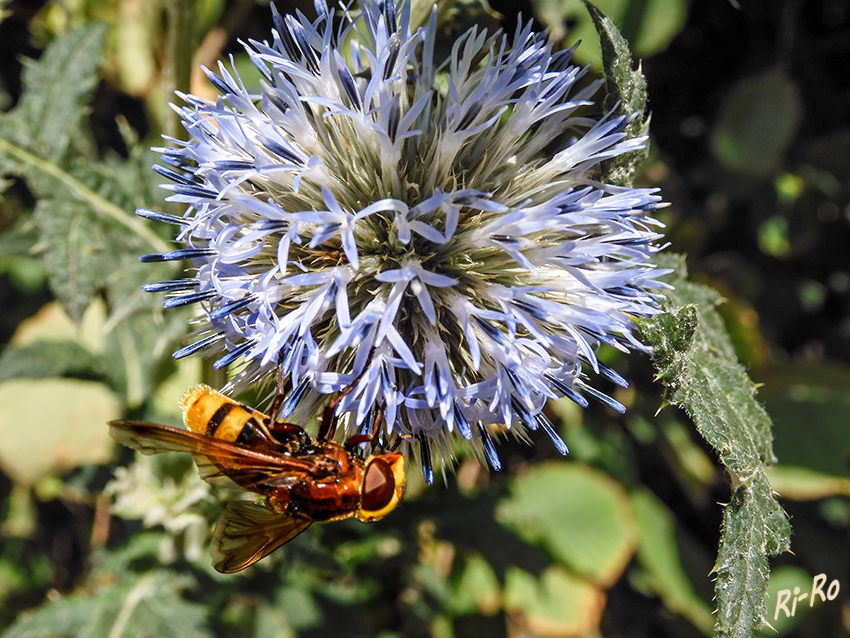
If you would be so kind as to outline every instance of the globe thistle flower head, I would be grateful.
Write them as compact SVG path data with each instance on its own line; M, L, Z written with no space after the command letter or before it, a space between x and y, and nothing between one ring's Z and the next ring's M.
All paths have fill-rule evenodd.
M370 431L376 418L384 436L404 436L403 450L417 448L426 479L431 482L433 459L446 463L454 439L463 439L496 469L501 465L490 433L497 427L519 435L542 428L563 454L566 447L542 412L545 402L563 395L586 407L588 396L622 412L623 405L589 385L592 374L625 386L625 380L596 359L600 343L623 351L647 349L633 336L633 317L658 313L658 272L647 261L660 247L652 212L662 205L656 190L612 186L597 181L591 171L601 162L642 147L646 139L627 137L628 116L587 116L597 84L575 88L584 71L571 63L572 50L559 51L528 26L518 27L512 38L471 29L456 42L447 61L435 61L436 11L423 28L410 28L410 4L364 0L359 16L343 10L341 27L334 27L334 12L317 0L317 19L274 13L275 28L269 41L246 43L246 50L264 78L258 88L248 88L222 65L206 74L221 96L213 102L185 94L178 110L191 139L163 149L159 173L171 180L169 200L188 205L182 218L144 209L138 214L177 225L184 248L141 258L147 261L192 259L192 277L147 285L145 290L172 293L164 307L199 303L203 313L196 341L173 354L177 358L208 350L219 352L214 368L240 363L229 384L231 391L279 375L288 391L280 417L302 423L319 413L331 395L352 388L336 405L342 427L349 433ZM544 154L557 140L564 140L557 152Z

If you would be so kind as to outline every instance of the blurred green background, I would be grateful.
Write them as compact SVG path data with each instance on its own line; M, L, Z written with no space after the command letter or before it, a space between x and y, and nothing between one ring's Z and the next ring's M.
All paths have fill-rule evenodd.
M317 526L242 575L220 576L209 567L208 533L227 495L207 489L185 458L142 459L112 445L104 422L123 415L177 424L179 394L205 374L199 361L171 362L189 317L176 309L163 314L156 296L139 293L140 284L173 276L135 258L154 242L167 242L169 229L120 216L140 206L161 207L160 178L149 170L162 131L175 131L166 105L173 87L187 81L197 95L213 96L198 68L231 54L247 85L255 76L236 39L267 39L272 23L267 1L197 0L193 39L170 42L166 33L181 17L177 2L132 0L0 3L0 108L16 116L0 120L0 339L0 626L4 636L192 636L571 637L682 637L712 635L712 568L729 487L716 459L681 412L665 407L648 358L604 355L632 384L628 391L601 387L630 408L622 417L596 404L585 410L558 401L549 409L572 453L564 461L544 439L531 446L502 440L503 471L494 475L470 458L430 488L411 469L405 501L393 515L371 526L348 522ZM672 251L687 253L691 276L718 289L726 300L720 311L772 417L778 463L769 474L794 525L793 553L773 559L766 636L825 637L850 635L850 3L845 1L599 0L629 40L648 78L653 150L638 184L660 186L670 207L662 211ZM513 32L521 13L566 46L581 38L577 58L599 73L597 38L581 2L571 0L495 1L489 4L440 2L442 44L476 23ZM779 589L807 591L821 572L842 584L835 601L798 604L794 617L774 616ZM166 71L174 55L195 71L184 81ZM311 3L277 3L279 11L315 14ZM73 57L90 58L89 75L62 71L81 68ZM52 60L43 52L57 42Z

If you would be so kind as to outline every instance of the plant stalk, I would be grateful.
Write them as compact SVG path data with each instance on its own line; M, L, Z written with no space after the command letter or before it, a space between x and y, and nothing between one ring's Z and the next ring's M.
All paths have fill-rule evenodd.
M191 80L196 43L197 0L171 0L166 3L168 22L167 49L168 58L166 77L166 95L169 100L174 99L175 91L189 93L191 88ZM166 134L178 139L187 139L188 133L182 128L178 114L170 110L164 126Z

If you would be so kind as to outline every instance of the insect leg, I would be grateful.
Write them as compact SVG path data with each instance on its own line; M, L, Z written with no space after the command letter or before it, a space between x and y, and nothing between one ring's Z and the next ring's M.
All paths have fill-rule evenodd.
M390 453L394 453L399 447L402 441L407 440L413 438L411 434L407 433L403 434L399 434L389 451Z
M290 488L286 487L276 486L270 490L266 497L266 504L271 511L281 514L288 514L292 500Z
M272 420L272 421L276 421L279 412L285 398L289 391L290 387L289 379L286 379L283 370L283 365L279 364L277 367L276 380L276 393L268 413Z
M275 421L270 424L269 428L272 435L277 439L283 443L287 443L286 438L296 437L301 447L309 446L312 442L305 429L297 424L280 422ZM282 435L283 439L278 439L277 434Z
M377 410L368 433L357 434L350 437L345 444L345 448L349 450L360 444L373 441L379 429L381 420L383 419L384 411L384 407L382 404Z
M335 413L337 407L343 398L354 389L368 369L375 351L374 346L369 354L365 364L363 368L356 378L333 399L326 407L323 414L323 418L317 436L318 441L323 442L332 438L335 432L337 419Z

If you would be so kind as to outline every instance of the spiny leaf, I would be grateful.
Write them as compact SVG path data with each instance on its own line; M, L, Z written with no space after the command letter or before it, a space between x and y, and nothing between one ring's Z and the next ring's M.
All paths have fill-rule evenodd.
M90 91L97 82L103 47L104 26L96 24L87 24L59 38L50 45L39 61L28 61L24 81L25 91L17 107L7 114L0 114L0 171L23 177L39 199L55 198L80 202L89 208L96 219L113 221L123 226L123 237L129 230L132 237L145 242L147 250L167 251L167 244L151 231L145 223L132 214L131 209L136 206L150 205L151 185L156 179L149 169L150 161L146 154L137 154L121 168L114 161L101 168L89 157L78 155L71 157L70 146L75 149L89 146L79 141L87 137L80 126ZM133 176L140 171L143 164L146 181Z
M101 359L79 343L72 341L39 341L23 347L7 347L0 356L0 382L14 378L32 378L65 377L102 381L104 377L104 365Z
M66 165L53 163L31 152L11 138L3 137L7 132L17 128L5 126L13 119L0 117L0 167L9 166L9 171L23 176L39 198L60 198L73 200L81 203L90 208L91 212L99 220L107 220L115 222L123 226L122 233L130 232L132 236L144 241L149 247L161 252L168 249L168 244L149 229L145 222L105 197L86 181L92 176L80 168L85 162L78 163L76 173ZM144 205L148 198L136 196L134 205ZM122 175L117 175L112 178L116 183L121 181ZM147 194L147 189L143 189L140 194ZM107 185L100 184L103 189Z
M649 339L656 339L660 345L655 348L653 356L654 362L658 371L658 378L672 386L688 363L688 355L692 350L699 321L697 307L693 305L683 307L674 313L666 313L658 317L656 322L643 326L644 334Z
M64 597L44 605L33 613L23 615L2 634L2 638L106 637L113 638L145 638L153 636L180 636L184 638L209 638L213 636L205 626L206 610L201 604L187 601L181 597L180 590L185 587L187 579L166 570L161 569L139 575L129 572L122 574L117 586L111 583L100 587L90 596L79 595Z
M26 90L19 104L10 114L0 115L0 169L21 176L40 201L32 217L36 230L25 249L40 248L51 288L69 315L77 322L104 282L121 286L122 280L106 277L114 272L120 255L166 250L168 244L151 231L145 222L132 214L133 207L153 204L152 185L158 180L148 168L151 162L148 154L136 152L127 162L104 161L98 164L80 150L89 147L87 133L80 125L92 87L96 84L103 48L104 26L89 23L57 39L39 61L29 61L24 79Z
M774 463L770 418L755 398L756 387L736 359L730 339L716 310L721 298L713 289L687 281L683 257L676 255L667 255L657 260L660 266L674 268L673 290L665 304L666 314L639 322L645 341L652 346L660 378L669 389L668 400L684 409L691 417L700 433L713 447L732 478L732 499L725 509L722 534L716 566L717 630L719 636L747 638L764 623L765 611L764 600L769 574L767 556L789 550L791 529L787 516L775 498L765 472L765 464Z
M78 125L91 91L96 86L99 68L102 60L106 29L103 23L88 23L58 38L45 52L38 62L26 59L23 82L27 88L14 112L29 129L29 149L50 161L57 161L64 153Z
M718 603L716 626L718 638L748 638L765 623L765 607L764 600L770 574L767 556L790 550L790 524L786 514L776 500L763 469L756 472L748 483L740 485L733 493L731 501L726 507L717 561L714 570L716 574L715 592Z
M193 312L191 308L179 308L163 311L161 297L144 292L140 287L146 282L174 278L174 264L141 264L136 255L140 252L116 243L105 252L112 269L104 275L110 314L103 329L107 337L104 357L109 378L129 406L139 406L158 384L173 371L173 361L170 355L181 344L180 340L185 336Z
M90 162L84 157L75 157L69 162L68 171L77 180L126 213L126 217L145 225L140 219L131 214L136 207L152 207L162 202L162 191L159 184L164 180L149 168L158 161L158 157L151 149L136 147L131 150L130 157L126 160L110 155L97 162ZM135 234L129 234L125 232L118 236L124 243L133 242L133 253L148 249L150 245L145 238Z
M606 113L616 109L618 114L625 114L635 116L627 128L629 135L635 137L647 135L649 131L649 116L644 116L647 98L646 79L639 64L634 70L632 55L628 43L611 20L607 17L591 2L583 0L600 38L604 72L606 77L606 94L604 105ZM603 166L604 182L631 187L636 170L648 155L648 146L606 162Z
M20 173L21 165L18 157L7 152L7 148L26 148L30 139L30 131L28 126L14 116L14 111L10 114L0 114L0 174L6 176ZM7 184L3 184L3 189L8 188Z
M103 279L102 256L106 242L100 225L96 223L90 210L83 204L77 201L59 198L40 200L33 216L40 230L40 241L44 248L44 261L51 288L58 298L69 316L78 324Z
M4 229L0 236L0 256L31 256L31 251L38 238L38 229L29 216L25 217L21 216L12 225Z
M640 322L642 332L654 349L653 358L666 385L675 391L672 395L673 402L689 411L698 410L694 416L703 418L696 425L709 442L716 443L723 434L723 425L729 420L729 427L739 428L739 433L753 443L754 458L763 463L774 463L770 417L755 398L756 387L738 361L721 316L715 309L723 300L716 291L706 286L689 282L683 257L674 253L658 257L659 267L674 269L673 279L667 279L676 289L669 292L664 308L667 312L653 319ZM743 464L738 472L739 459L747 449L730 452L721 445L715 445L725 463L741 478L749 474L750 467ZM715 405L725 411L712 414Z

